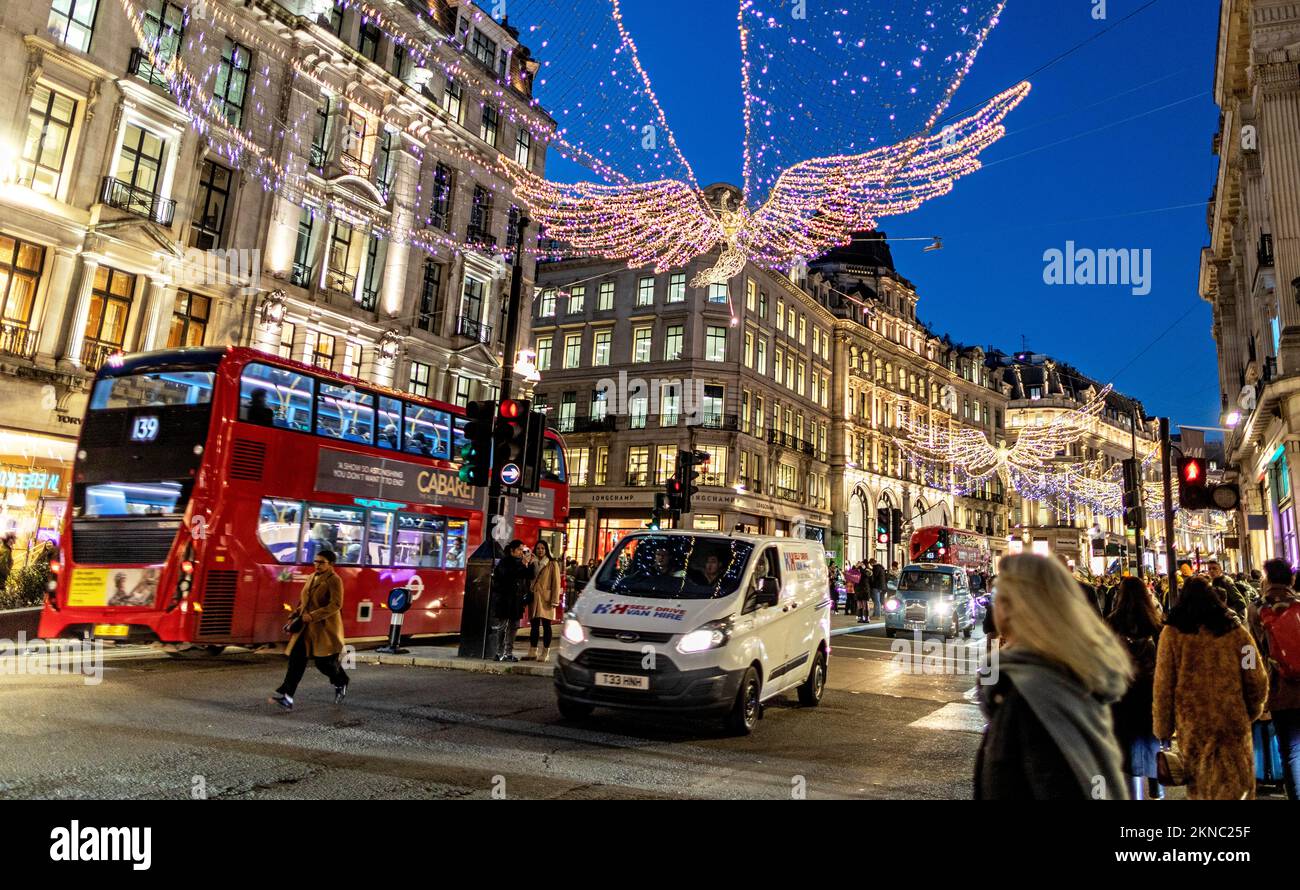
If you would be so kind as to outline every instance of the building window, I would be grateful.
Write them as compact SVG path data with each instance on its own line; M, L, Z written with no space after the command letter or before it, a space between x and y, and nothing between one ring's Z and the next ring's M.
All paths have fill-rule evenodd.
M574 369L580 367L581 350L582 342L582 333L566 335L565 340L565 346L563 366L564 369Z
M470 240L488 241L491 237L493 201L491 193L481 185L476 185L473 194L470 218L469 233Z
M759 337L756 343L756 356L755 369L759 375L766 375L767 371L767 338Z
M449 77L443 94L442 105L444 109L452 119L458 124L462 122L463 104L463 87L453 79Z
M729 296L727 283L719 284L716 283L709 286L708 297L708 302L712 303L725 304L728 302Z
M703 445L698 448L710 456L701 474L701 482L706 485L719 486L726 484L728 447L719 445Z
M780 297L777 302L776 313L776 327L778 331L783 332L785 331L785 324L784 299Z
M654 277L644 277L639 280L638 285L636 307L642 307L652 306L654 301Z
M679 386L675 384L669 384L661 386L660 397L660 427L676 427L680 418L680 405Z
M377 234L371 234L368 240L367 251L366 272L359 299L359 306L366 311L374 311L377 305L379 291L381 287L386 254L385 246Z
M356 283L354 273L355 267L351 253L354 231L352 226L341 219L335 219L331 236L328 256L327 285L330 290L350 295L354 292Z
M407 391L414 395L428 398L431 369L429 365L413 361L410 366Z
M593 360L593 366L609 366L611 355L612 330L599 330L594 333Z
M768 296L765 292L760 292L759 296L758 311L758 317L762 318L766 318L767 314Z
M593 390L590 411L590 416L593 421L598 421L602 420L608 416L608 393L606 389Z
M203 346L210 309L210 301L208 297L181 290L177 294L167 345L168 349Z
M472 56L490 69L495 68L497 49L497 44L479 29L475 28L469 48Z
M614 288L615 286L613 282L602 282L599 287L597 311L613 310L614 305Z
M98 0L53 0L47 25L47 31L56 40L74 49L84 52L88 51L92 36L97 10Z
M13 325L25 328L29 325L44 261L44 247L0 235L0 323L4 324L0 331L0 352L25 352L29 350L13 348L17 345L6 342L10 335L6 329Z
M435 166L431 194L430 212L426 222L428 226L445 230L449 229L451 205L453 190L453 172L450 167L440 162Z
M292 359L294 354L293 349L295 344L296 326L291 324L281 324L280 336L277 353L281 358Z
M744 335L744 365L749 368L753 368L754 348L754 339L753 332L747 330Z
M531 134L529 130L520 126L517 135L515 149L515 161L526 169L530 168L531 164Z
M241 126L250 67L250 50L226 37L217 73L213 96L218 110L229 125L237 128Z
M556 291L549 288L542 291L539 300L539 317L544 318L550 318L555 316L556 312Z
M756 310L756 303L757 287L756 282L752 279L746 279L746 310L752 313Z
M149 83L166 85L166 80L162 72L178 54L183 37L185 13L180 7L163 0L148 0L142 21L146 44L152 51L157 67L142 58L137 69L137 76Z
M469 404L472 383L472 379L466 376L457 376L456 383L455 404L464 409Z
M204 160L201 169L199 190L195 205L195 214L190 236L190 245L203 250L216 248L222 245L232 175L231 170L210 160Z
M723 327L708 326L706 337L706 349L705 360L713 362L726 362L726 343L727 329Z
M312 277L311 259L312 245L314 230L314 216L311 207L304 207L300 214L291 280L294 285L305 288L310 286Z
M353 175L368 179L371 174L378 129L377 124L366 114L354 108L349 109L340 162L344 170Z
M460 316L477 324L481 322L484 299L484 284L481 280L466 274L462 296Z
M609 450L608 446L599 446L596 451L596 457L593 484L597 486L602 486L606 485L608 474L609 454Z
M429 258L424 265L420 299L420 309L417 318L417 327L431 333L440 333L442 328L443 302L442 282L443 276L443 265Z
M537 338L536 345L536 365L539 371L550 370L552 359L553 339L550 335Z
M482 140L491 146L496 148L500 123L500 112L498 108L485 104L482 109L480 136Z
M634 329L633 336L633 351L632 360L634 364L644 364L651 361L651 347L652 329L648 327L639 327Z
M567 454L569 479L570 485L583 486L588 484L590 456L590 449L586 447L575 447L569 449Z
M715 426L720 425L723 414L723 410L725 391L722 385L706 385L704 389L703 404L703 421L706 425Z
M633 446L628 449L627 476L627 485L632 486L646 486L649 482L649 446Z
M578 285L570 288L567 304L567 312L570 314L577 314L583 312L585 307L586 285Z
M675 273L670 276L667 298L668 303L684 302L686 298L686 277L685 273Z
M508 211L507 215L506 236L505 242L507 248L513 250L518 243L519 230L519 226L521 219L521 211L516 205L512 205Z
M47 196L57 197L66 161L76 108L75 100L39 84L34 87L28 118L28 124L19 171L19 183Z
M308 363L318 368L326 370L333 370L335 355L336 341L334 336L316 332L314 339L315 343L310 345L308 356Z
M114 178L131 188L151 196L155 195L159 186L165 148L165 142L158 136L134 124L128 124L125 130ZM145 207L140 212L150 216L152 207Z
M358 52L366 58L372 61L377 61L382 32L378 26L372 22L363 21L359 27L358 44Z
M376 185L386 202L391 191L396 175L398 153L397 149L401 139L396 132L384 130L378 141L378 166L376 178Z
M647 424L649 405L649 398L644 395L638 395L630 398L628 403L629 407L629 429L645 429Z
M683 349L684 325L672 325L666 329L664 345L664 361L676 361L682 357Z
M557 428L562 433L568 433L573 431L576 412L577 392L564 392L562 394Z
M97 368L109 352L124 347L126 327L136 284L135 276L104 266L99 266L96 270L92 288L90 308L84 333L87 348L104 347L98 355L83 363Z
M394 76L401 80L405 80L409 73L409 58L405 47L401 45L394 45L392 61L390 71Z
M654 481L656 485L666 484L669 479L673 477L676 471L676 464L678 453L678 446L659 446L656 451L655 472Z
M331 115L331 97L325 93L316 107L312 142L310 150L309 165L320 173L328 161Z
M806 323L806 317L800 314L798 321L798 337L800 345L806 345L807 330Z

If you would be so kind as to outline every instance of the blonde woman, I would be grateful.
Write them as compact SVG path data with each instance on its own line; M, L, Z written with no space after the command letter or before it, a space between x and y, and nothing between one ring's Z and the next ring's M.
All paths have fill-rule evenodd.
M1113 731L1110 704L1122 697L1134 673L1130 657L1068 570L1056 560L1024 554L1002 558L996 584L997 629L1003 644L995 653L994 671L985 679L996 682L979 687L988 723L976 758L975 799L1128 799L1121 755Z
M534 575L531 585L531 600L530 613L531 623L529 660L547 661L552 640L552 623L555 619L556 612L561 603L562 594L560 565L551 555L548 544L544 541L539 541L535 549ZM542 638L542 648L540 656L538 652L539 632Z

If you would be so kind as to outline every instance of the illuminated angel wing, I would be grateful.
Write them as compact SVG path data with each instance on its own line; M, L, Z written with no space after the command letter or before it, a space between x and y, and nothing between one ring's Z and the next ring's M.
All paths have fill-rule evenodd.
M908 434L906 438L895 438L895 442L915 460L940 464L950 464L969 481L980 481L1000 472L1004 465L1004 454L991 444L982 431L968 427L951 428L945 424L933 424L901 418L901 426Z
M1079 439L1082 432L1088 428L1104 408L1112 387L1106 386L1086 404L1078 409L1059 414L1049 424L1021 428L1015 444L1008 453L1008 460L1012 465L1027 470L1046 470L1067 446Z
M747 253L774 267L786 268L797 258L819 257L835 246L849 242L852 233L875 228L879 217L909 212L926 201L952 191L955 180L980 168L979 154L1006 133L1001 121L1028 95L1031 86L1026 81L994 98L976 113L935 133L857 155L811 159L794 165L779 176L766 202L750 216L739 240Z
M660 272L679 267L713 248L723 237L722 224L706 204L702 193L688 184L674 180L608 185L586 182L560 185L546 180L512 163L508 173L514 184L516 198L524 201L534 221L545 226L547 236L569 244L576 255L588 255L622 261L633 267L651 264Z

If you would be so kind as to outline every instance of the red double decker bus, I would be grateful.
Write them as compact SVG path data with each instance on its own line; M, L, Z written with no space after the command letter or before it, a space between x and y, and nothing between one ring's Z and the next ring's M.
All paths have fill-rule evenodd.
M465 421L457 407L381 388L246 348L199 348L114 357L95 378L82 430L55 588L47 598L39 627L42 638L95 636L133 642L193 644L216 650L228 645L276 643L318 550L334 550L345 586L344 627L349 639L383 638L388 629L387 594L395 586L411 589L413 602L402 629L408 635L459 632L467 558L483 537L485 492L460 481L456 462ZM542 537L560 554L569 496L562 440L547 430L539 493L520 498L515 505L515 535L530 544Z
M992 565L991 549L986 538L980 535L953 528L937 526L928 526L915 530L910 539L909 555L911 563L936 563L959 566L967 570L968 574L976 573L986 578L991 571Z

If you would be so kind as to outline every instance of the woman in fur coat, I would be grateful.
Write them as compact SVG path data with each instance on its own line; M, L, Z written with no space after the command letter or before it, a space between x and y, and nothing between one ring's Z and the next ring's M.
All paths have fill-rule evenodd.
M1154 683L1153 730L1157 737L1167 741L1176 736L1178 749L1188 772L1188 799L1254 799L1255 789L1252 724L1262 713L1268 690L1267 670L1248 630L1218 597L1204 578L1187 578L1160 637Z

